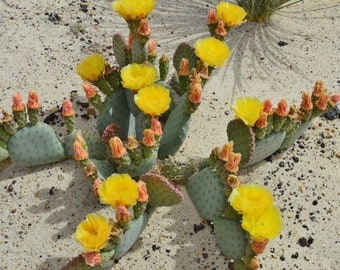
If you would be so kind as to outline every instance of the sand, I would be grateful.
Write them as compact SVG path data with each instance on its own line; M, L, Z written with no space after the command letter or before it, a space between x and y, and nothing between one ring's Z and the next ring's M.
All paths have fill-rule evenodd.
M226 125L234 116L230 107L235 97L247 95L273 99L274 103L285 97L290 103L299 104L301 91L311 91L316 80L323 80L329 92L339 92L339 64L340 6L338 0L316 1L302 2L276 13L270 24L260 25L249 23L232 30L229 34L228 43L233 53L227 67L221 68L206 85L203 103L194 115L189 135L176 158L207 157L213 147L220 146L227 141ZM0 108L10 109L12 95L20 90L25 100L29 90L35 89L39 92L43 110L47 113L58 105L74 91L83 96L80 79L74 70L75 65L86 55L92 52L102 52L110 62L115 63L110 47L112 34L123 31L126 37L126 23L112 11L110 1L11 1L2 0L0 4L1 45L0 80ZM280 237L270 242L266 252L260 256L263 269L297 269L314 270L340 269L339 207L340 197L339 175L340 129L339 120L330 121L319 117L310 129L288 150L272 157L271 161L266 161L240 172L240 181L260 183L272 190L277 204L282 211L286 226ZM109 214L110 209L99 204L92 194L91 188L78 164L70 159L56 164L27 168L20 165L13 165L0 173L1 229L0 240L0 269L20 270L25 269L60 269L68 260L82 251L81 247L74 239L73 234L78 223L89 213L94 211ZM132 250L115 264L114 269L227 269L227 261L219 251L209 225L199 217L187 195L182 203L173 207L159 208L152 217L149 224ZM198 38L208 36L205 24L207 10L215 5L215 1L164 1L160 0L150 20L154 38L159 42L159 54L166 52L171 57L176 45L185 40L192 42Z

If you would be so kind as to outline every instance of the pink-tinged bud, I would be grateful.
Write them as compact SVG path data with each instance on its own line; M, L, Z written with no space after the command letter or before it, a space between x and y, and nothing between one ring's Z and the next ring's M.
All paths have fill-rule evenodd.
M152 117L151 122L151 130L154 132L155 136L162 136L163 132L162 130L162 126L160 122L157 117Z
M40 104L38 95L36 91L34 90L30 91L29 93L27 105L28 108L31 109L36 110L41 108L41 104Z
M218 23L216 28L215 31L216 34L223 37L227 35L228 32L226 31L224 22L221 19Z
M98 196L98 190L102 183L102 180L100 178L96 178L93 183L92 188L95 195Z
M216 24L218 21L217 13L215 9L210 9L208 12L207 23L208 25L212 24Z
M125 146L128 150L132 150L137 148L139 146L139 142L135 139L133 135L128 135L127 140L127 142Z
M156 57L157 55L157 42L154 40L150 40L148 43L148 55L152 57Z
M335 94L331 96L330 95L330 100L331 104L333 107L337 105L340 101L340 93L336 94Z
M233 173L237 173L239 169L239 165L241 160L241 154L239 153L237 153L231 152L228 160L226 164L226 168L228 172Z
M178 74L180 76L185 76L189 75L189 60L185 58L182 58L180 64L180 68Z
M129 210L126 206L122 205L120 205L116 208L116 212L115 215L118 222L123 223L129 222L132 218L132 216Z
M150 35L151 33L151 28L150 28L148 19L141 19L140 24L137 31L139 35L146 36Z
M305 91L302 95L302 101L300 105L300 107L302 110L309 111L313 109L313 104L312 99L310 94L306 92Z
M260 260L256 257L254 257L250 259L248 265L249 269L252 270L256 270L260 268Z
M197 64L196 70L197 74L199 74L201 78L205 79L209 79L209 69L207 64L206 64L202 61L198 61Z
M103 132L101 137L101 141L108 146L110 138L117 136L120 134L120 127L115 124L111 124L107 126L106 127Z
M87 159L89 155L88 154L88 153L82 146L78 141L75 141L73 145L74 153L74 159L78 161L82 161Z
M134 39L133 35L130 33L128 37L127 51L128 49L130 51L132 48L133 39Z
M232 140L231 142L226 143L222 148L222 149L218 154L219 159L220 159L227 162L229 158L231 153L233 152L233 148L234 144Z
M313 92L312 91L312 96L317 97L319 97L321 94L322 93L324 92L324 85L322 81L320 80L319 80L315 82L315 84Z
M267 127L268 123L268 114L264 112L263 111L260 115L259 119L256 121L255 126L258 128L262 129L266 127Z
M62 116L65 117L70 117L75 115L75 112L73 108L72 103L70 100L64 100L62 106Z
M264 99L263 106L263 112L267 113L268 115L272 115L274 113L273 104L271 100L270 99L266 99L265 101Z
M20 93L18 91L17 93L13 95L13 102L12 109L13 113L14 111L16 112L23 111L25 110L25 106L22 101L22 97Z
M111 149L112 157L115 158L122 158L125 153L126 153L126 149L123 144L123 143L119 137L115 136L109 140L109 145Z
M138 201L141 202L147 202L149 198L149 196L147 192L147 188L145 182L144 182L140 180L137 182L138 190Z
M252 241L251 244L251 246L253 250L256 255L263 253L263 252L269 241L270 240L266 240L261 242L256 241Z
M83 88L86 95L87 99L91 99L97 95L97 92L91 83L87 81L84 81L83 84Z
M236 175L230 174L229 174L227 179L227 183L231 188L235 188L239 186L240 184L240 183Z
M96 252L87 252L81 255L84 257L86 264L92 267L96 265L100 265L102 261L101 254Z
M325 93L321 93L318 99L315 103L315 106L321 110L325 110L327 109L327 105L329 100L329 95Z
M154 132L150 129L145 129L143 132L144 136L142 140L143 144L149 147L153 147L156 143L155 136Z
M282 117L286 117L288 115L290 108L289 108L287 100L283 99L278 103L276 110L275 109L275 113L278 115Z

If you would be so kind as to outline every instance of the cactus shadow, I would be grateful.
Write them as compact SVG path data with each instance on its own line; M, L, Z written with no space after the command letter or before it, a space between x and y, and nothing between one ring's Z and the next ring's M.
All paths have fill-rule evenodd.
M64 265L66 265L69 259L70 258L58 257L51 257L53 258L48 258L42 262L38 265L37 264L36 270L44 270L59 269Z

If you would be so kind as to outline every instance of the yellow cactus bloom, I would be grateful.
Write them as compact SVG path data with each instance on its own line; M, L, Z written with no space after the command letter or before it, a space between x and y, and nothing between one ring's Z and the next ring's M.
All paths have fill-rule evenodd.
M241 24L244 20L247 14L245 10L241 7L237 5L223 1L216 6L217 16L217 17L223 21L225 25L229 27L233 27Z
M234 110L236 117L236 118L240 118L246 125L250 126L254 126L255 122L260 118L262 110L263 110L263 104L258 98L252 97L244 97L242 98L238 98L234 104L232 105L232 109Z
M234 188L228 199L232 207L238 212L242 214L248 214L246 213L261 215L265 209L269 207L273 202L273 196L270 191L263 187L259 185L255 184L240 184L238 187Z
M100 202L104 204L108 204L112 206L115 210L119 205L123 205L127 207L137 204L138 194L138 186L136 182L127 174L114 174L109 177L102 183L98 189L98 193L100 198Z
M99 80L103 75L103 74L105 67L105 60L103 56L103 55L96 53L93 54L88 56L83 59L76 67L76 72L80 75L83 80L86 80L91 82L95 82Z
M142 110L145 114L152 116L158 116L168 110L171 102L170 94L170 90L158 84L155 83L141 89L137 93L134 97L134 101L141 111Z
M284 227L283 220L279 209L275 205L271 205L263 212L261 216L258 217L257 215L247 214L243 215L241 227L249 233L252 240L261 242L267 240L273 239L280 234Z
M108 221L105 217L99 214L95 215L96 214L88 214L85 220L82 221L77 227L75 235L76 240L82 245L85 251L94 251L92 252L100 251L100 249L104 248L109 238L111 231L111 226Z
M225 63L230 54L230 52L228 46L223 42L215 38L211 37L202 39L196 41L194 45L196 55L200 58L203 62L212 67L221 66L223 66Z
M126 20L138 20L146 18L152 11L156 5L156 1L154 0L117 0L112 2L112 7L120 16Z
M138 64L134 63L124 67L121 70L122 85L126 88L131 90L135 92L146 86L147 86L155 82L158 78L157 70L155 67L143 64Z

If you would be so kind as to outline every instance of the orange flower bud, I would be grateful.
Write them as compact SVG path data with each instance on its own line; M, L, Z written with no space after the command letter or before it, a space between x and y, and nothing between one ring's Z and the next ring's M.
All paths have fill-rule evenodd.
M138 147L139 146L139 142L135 139L133 135L128 135L127 139L128 141L125 146L128 150L132 150Z
M92 267L96 265L100 265L102 261L101 254L96 252L87 252L81 255L84 257L86 264Z
M78 141L75 141L73 145L74 153L74 159L78 161L82 161L88 158L88 153L82 146Z
M87 146L86 140L82 137L80 133L77 133L75 136L75 137L74 141L80 143L80 145L84 148L88 147Z
M227 179L227 183L231 188L235 188L239 186L240 184L240 183L236 175L230 174L229 174Z
M122 205L119 205L116 209L116 211L115 215L118 222L124 223L129 222L132 218L132 216L129 210L126 206Z
M130 33L128 37L128 39L127 50L131 50L132 48L133 39L133 35Z
M233 151L233 148L234 144L232 140L231 142L227 143L223 146L221 151L218 153L219 159L220 159L227 162L230 156Z
M160 122L157 117L152 117L151 122L151 130L154 132L155 136L162 136L163 132L162 131L162 126Z
M143 144L147 146L152 147L156 144L154 133L151 129L145 129L143 132L144 136L142 140Z
M184 58L182 58L180 64L180 69L178 75L181 76L185 76L189 75L189 63L188 59Z
M261 129L267 127L268 123L268 114L264 112L263 111L260 115L259 119L256 121L255 126Z
M313 91L312 95L316 97L319 97L321 94L322 93L324 92L324 85L322 81L319 80L315 82L314 90Z
M96 178L93 183L92 188L95 195L98 196L98 190L100 186L102 183L102 182L100 178Z
M264 250L269 241L270 240L266 240L264 241L260 241L262 242L257 241L253 241L251 242L251 246L253 250L256 255L263 253Z
M210 9L208 12L207 23L208 25L212 24L216 24L218 21L217 13L215 9Z
M157 42L154 40L150 40L148 43L148 55L152 57L156 57L157 53Z
M22 101L22 97L20 93L18 91L17 93L13 95L13 100L12 111L23 111L25 110L25 106Z
M234 173L238 172L239 168L238 166L239 166L241 159L241 155L242 154L238 153L231 152L228 160L226 164L226 168L228 172L233 173Z
M277 109L276 107L275 113L280 116L285 117L288 115L290 108L289 108L287 100L283 99L278 103Z
M316 106L321 110L326 110L327 108L328 101L329 99L329 95L326 93L321 93L318 99L315 103Z
M150 28L148 19L141 19L140 22L140 24L137 31L139 35L146 36L150 35L151 33L151 28Z
M302 101L300 105L300 108L306 111L309 111L313 109L313 105L311 95L309 93L305 92L302 95Z
M122 156L126 153L126 149L123 144L123 143L119 137L115 136L109 140L109 145L111 149L112 157L115 158L119 158L124 157Z
M75 114L75 112L72 106L72 102L69 100L64 100L63 104L62 105L62 115L63 117L67 117L74 116Z
M36 109L36 110L41 108L41 104L40 104L38 95L36 91L34 90L30 91L29 93L27 105L28 108L31 109Z
M87 99L90 99L96 96L97 95L97 91L96 91L91 83L87 81L84 81L83 84L83 88L86 95Z
M143 181L139 180L137 183L138 189L138 201L140 202L144 202L148 201L149 197L148 192L147 194L147 189L146 185Z
M336 94L335 94L331 96L330 97L330 101L332 106L336 106L340 101L340 93Z
M200 104L202 100L202 88L201 79L200 82L191 82L189 88L190 88L190 92L188 98L193 104Z
M263 112L267 113L268 115L272 115L274 111L273 108L273 104L271 100L270 99L266 99L265 101L264 99L263 106Z
M228 32L226 31L224 22L221 19L218 23L216 28L215 31L216 34L223 37L224 36L226 36Z

